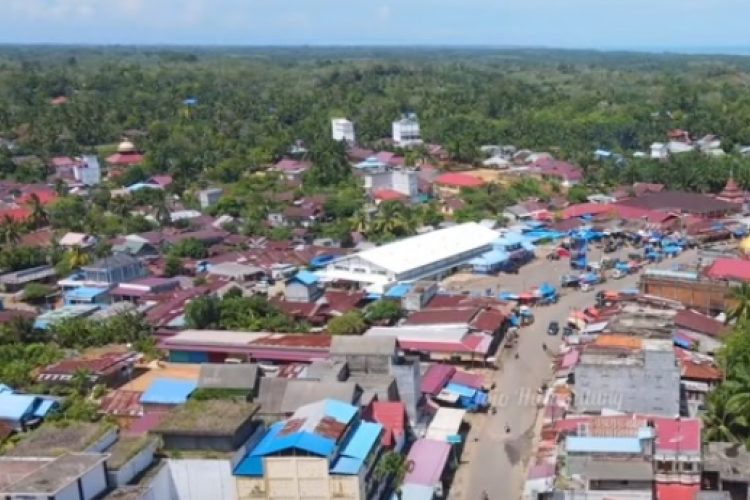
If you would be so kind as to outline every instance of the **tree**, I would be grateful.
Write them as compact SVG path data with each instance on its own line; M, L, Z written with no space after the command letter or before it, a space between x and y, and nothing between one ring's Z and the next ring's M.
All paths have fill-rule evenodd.
M367 308L365 317L368 321L377 323L380 322L384 322L388 324L393 324L403 316L403 311L400 305L397 301L386 299L382 299L373 303Z
M358 311L350 311L340 316L332 318L328 323L327 328L328 333L332 335L350 335L359 334L365 331L367 327L367 325L362 314Z
M201 241L194 238L187 238L178 241L169 248L169 254L179 258L201 259L208 256L208 250L205 245Z
M747 323L750 318L750 285L746 283L742 283L738 286L733 286L728 295L728 300L734 304L728 309L726 317L726 323L734 322Z
M92 378L93 374L90 370L79 368L73 373L70 380L70 384L74 392L82 396L86 394L93 385Z
M177 255L173 254L169 254L166 259L165 263L164 272L165 277L173 277L182 274L183 270L183 266L181 260Z
M76 245L69 249L66 253L66 262L68 266L71 270L77 270L87 264L91 262L91 255L84 250L80 246Z
M49 287L45 285L37 283L29 283L24 287L23 292L23 300L27 302L32 302L32 303L44 301L49 295L53 293L53 290Z
M30 212L28 219L29 225L34 228L38 228L47 224L49 219L46 209L37 193L31 193L27 202L27 207Z
M21 240L21 227L16 220L6 213L0 220L0 241L6 245L15 245Z
M200 296L190 301L185 309L185 314L186 322L189 328L198 329L206 329L210 327L217 327L219 323L219 301L215 297L205 296Z
M399 500L401 500L402 496L401 488L405 477L414 467L414 462L406 459L402 454L392 451L385 454L378 463L375 473L377 478L382 481L389 480L392 488Z

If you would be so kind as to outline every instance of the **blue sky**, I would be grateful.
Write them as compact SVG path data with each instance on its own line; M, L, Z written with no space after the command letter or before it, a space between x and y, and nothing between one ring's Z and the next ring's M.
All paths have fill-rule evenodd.
M165 0L0 0L0 43L177 44L206 44L359 45L376 44L399 45L419 44L440 45L536 45L578 48L661 48L750 46L750 34L744 25L750 17L750 0Z

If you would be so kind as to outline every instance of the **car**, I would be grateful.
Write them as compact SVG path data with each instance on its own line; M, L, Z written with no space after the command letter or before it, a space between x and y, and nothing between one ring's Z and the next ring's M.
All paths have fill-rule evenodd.
M553 336L558 334L560 330L560 326L558 322L557 321L553 321L549 323L547 331L547 334Z

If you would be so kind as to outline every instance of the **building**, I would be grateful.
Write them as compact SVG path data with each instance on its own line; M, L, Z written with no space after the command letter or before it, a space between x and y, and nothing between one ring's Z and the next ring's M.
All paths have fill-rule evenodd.
M574 369L575 391L575 406L578 411L586 413L598 413L605 409L673 417L681 415L681 397L680 370L671 340L659 340L613 335L602 335L582 352L579 363Z
M238 500L287 498L302 499L322 499L337 498L357 500L380 498L385 483L378 481L374 472L384 451L382 444L383 426L377 423L363 421L358 408L335 400L323 400L299 408L290 419L273 425L262 439L234 468Z
M247 402L232 400L209 400L205 401L193 401L168 413L150 433L161 438L164 450L233 452L239 449L258 431L262 431L262 425L253 419L258 410L258 406Z
M716 196L716 199L725 202L735 204L740 206L744 205L746 197L746 193L739 187L733 177L734 176L730 176L725 187L720 194Z
M158 295L172 292L178 289L180 285L179 280L170 278L161 278L151 277L120 284L109 293L116 300L124 300L136 302L144 296L152 295Z
M442 479L456 464L451 463L452 445L445 441L438 441L430 439L419 439L412 444L406 462L414 464L406 474L403 481L405 487L418 486L432 489L433 498L443 498L444 488Z
M220 188L210 188L202 190L198 193L198 196L201 208L204 209L210 208L218 203L224 191Z
M706 219L714 219L727 217L740 211L741 206L735 203L731 203L709 196L698 193L694 193L675 191L664 191L657 193L651 193L641 196L620 201L612 205L616 209L620 207L628 207L663 212L680 215L689 215Z
M244 364L209 363L201 364L201 369L198 382L198 390L211 390L232 391L247 396L248 399L258 395L258 388L260 377L260 371L257 364L244 363Z
M74 288L65 292L64 297L64 306L70 306L93 305L105 305L111 303L110 288L105 288L82 286L80 287Z
M307 271L300 271L294 276L288 279L285 284L284 293L284 299L288 302L295 302L308 303L316 301L323 294L323 289L320 285L319 277L314 274Z
M355 135L354 124L350 121L344 118L334 118L332 121L332 138L336 141L345 141L352 144L356 142Z
M497 232L475 223L467 223L415 236L334 260L321 274L327 279L348 281L361 284L370 293L383 294L392 286L401 281L415 281L434 277L439 279L466 264L473 258L492 250L492 243L498 236Z
M750 493L750 453L745 446L739 443L721 442L712 442L707 444L704 454L703 472L704 482L703 489L718 492L728 492L731 496L731 500L746 499Z
M402 115L401 119L392 123L392 140L399 146L408 146L422 144L422 139L419 122L416 114L412 113Z
M109 489L107 479L106 455L96 454L74 454L70 453L53 460L41 460L35 465L40 466L19 480L0 488L0 497L11 500L93 500L98 498Z
M480 178L461 173L444 173L433 180L434 194L442 199L458 196L463 189L477 189L483 186L484 182Z
M4 423L11 427L17 431L25 431L32 425L37 424L46 417L49 412L59 406L56 400L52 399L48 399L31 394L18 394L12 391L6 391L0 392L0 422Z
M106 159L106 163L111 166L116 168L120 168L141 163L144 158L136 149L134 145L129 141L125 140L118 145L116 154L110 156Z
M73 165L73 173L76 180L82 184L88 186L98 186L101 182L101 168L98 159L95 155L84 155L80 160Z
M48 283L53 282L57 273L54 267L47 265L43 265L27 269L7 273L0 276L0 286L5 293L14 293L22 290L27 285L31 283Z
M74 379L76 372L83 370L89 373L91 385L97 384L114 385L126 381L132 374L136 362L140 359L140 355L134 352L114 352L104 354L95 358L67 358L42 368L35 377L37 382L47 384L68 384Z
M168 412L172 410L176 407L185 404L190 396L197 388L197 382L186 380L160 378L153 381L146 391L141 395L140 402L143 406L145 412Z
M382 169L368 172L364 176L364 185L366 190L376 199L387 201L391 199L405 199L413 203L420 201L419 182L419 172L411 169Z

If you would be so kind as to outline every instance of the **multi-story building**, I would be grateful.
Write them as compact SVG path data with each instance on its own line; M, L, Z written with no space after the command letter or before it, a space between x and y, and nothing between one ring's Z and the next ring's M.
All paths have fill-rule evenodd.
M419 172L411 169L383 169L366 173L364 179L365 189L372 195L377 197L378 193L389 192L399 193L412 202L417 202L420 196L419 189Z
M75 179L86 186L96 186L101 184L101 170L98 158L94 155L85 155L73 166L73 171Z
M415 113L409 113L402 115L401 119L392 123L392 138L395 143L400 146L408 146L422 144L422 140L419 121Z
M634 413L674 417L681 415L681 387L680 368L674 352L673 342L669 340L643 339L616 335L602 335L584 350L579 363L574 372L575 388L575 406L578 411L586 413L599 413L606 409Z
M351 143L355 143L355 135L354 124L350 121L344 118L334 118L332 121L332 138L336 141L345 141Z
M385 488L385 483L377 479L376 468L385 450L382 445L383 425L376 423L363 421L358 407L334 400L328 399L300 407L289 420L276 423L236 466L233 472L237 485L237 500L276 499L293 500L338 498L356 500L379 498Z

